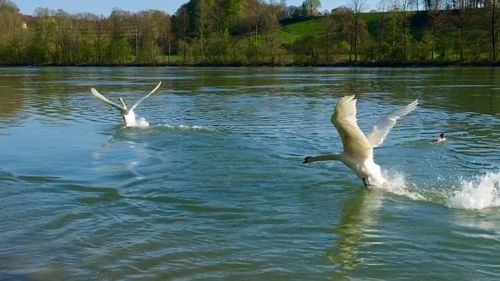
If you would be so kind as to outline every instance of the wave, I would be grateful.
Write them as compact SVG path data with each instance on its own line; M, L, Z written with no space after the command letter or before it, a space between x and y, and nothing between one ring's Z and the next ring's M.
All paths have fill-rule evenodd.
M374 188L395 194L407 197L414 200L422 200L445 205L449 208L458 209L478 210L490 208L500 207L500 172L495 173L489 172L483 175L478 175L471 179L467 179L461 178L458 184L448 188L444 187L440 188L424 186L420 187L407 183L404 174L397 172L383 171L387 181L385 185Z
M480 209L496 207L500 207L500 172L495 173L491 172L484 175L478 176L470 180L461 179L458 189L453 192L447 203L448 207L462 209Z
M218 132L220 131L216 129L211 127L195 125L184 125L158 124L151 126L145 118L141 117L141 118L136 119L134 124L131 124L127 126L128 128L151 129L159 129L157 128L170 130L187 131L197 131L214 132Z
M155 127L166 128L166 129L183 131L193 131L212 132L218 132L218 130L214 128L205 126L193 125L178 125L162 124L159 124L154 126Z

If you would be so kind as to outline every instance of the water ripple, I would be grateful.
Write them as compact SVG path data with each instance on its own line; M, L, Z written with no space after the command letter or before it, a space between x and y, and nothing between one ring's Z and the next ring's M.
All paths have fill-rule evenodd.
M493 68L114 68L47 68L0 68L0 189L2 217L0 221L0 279L67 280L135 279L322 280L391 280L395 279L494 280L499 275L498 258L500 235L499 198L500 128L497 71ZM363 131L369 131L377 119L418 98L421 104L415 111L400 120L381 147L375 150L375 158L391 180L390 185L382 189L364 189L360 180L344 165L334 162L302 165L303 158L309 155L340 152L343 147L330 119L337 98L347 94L356 94L358 98L358 121ZM97 86L114 99L120 96L131 101L142 96L155 81L166 81L161 89L138 107L136 112L151 124L146 128L124 128L119 113L92 97L88 88ZM431 142L441 133L447 134L447 142L437 145Z

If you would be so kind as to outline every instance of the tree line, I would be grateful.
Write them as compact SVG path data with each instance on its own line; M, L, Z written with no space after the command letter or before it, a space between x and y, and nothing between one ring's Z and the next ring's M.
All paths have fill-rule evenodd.
M347 0L346 5L327 11L320 12L320 0L305 0L301 6L287 6L285 0L191 0L180 7L173 16L158 10L139 11L135 13L115 8L108 17L89 13L70 14L62 10L37 8L32 16L21 14L15 3L9 0L0 0L0 65L126 65L133 64L156 65L336 65L340 64L483 63L496 63L498 50L498 2L494 0L380 0L375 10L364 12L367 7L367 0Z

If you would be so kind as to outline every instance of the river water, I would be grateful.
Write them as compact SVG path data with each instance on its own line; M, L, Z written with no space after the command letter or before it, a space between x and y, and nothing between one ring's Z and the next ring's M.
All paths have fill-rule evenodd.
M500 69L491 68L92 68L0 68L0 280L415 280L498 280L500 273ZM358 124L367 133L377 119L417 99L421 102L415 111L400 119L383 144L375 150L375 160L383 169L390 183L387 187L367 189L351 170L337 162L301 164L305 156L342 151L339 136L330 122L333 107L340 97L355 93L358 98ZM152 89L161 80L162 87L134 111L149 122L150 127L124 128L119 112L91 95L90 88L95 87L112 101L122 97L129 105ZM447 142L440 144L431 143L441 133L447 134Z

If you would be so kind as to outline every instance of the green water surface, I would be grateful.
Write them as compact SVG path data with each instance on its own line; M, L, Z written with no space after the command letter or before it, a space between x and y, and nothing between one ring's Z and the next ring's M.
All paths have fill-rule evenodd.
M500 280L500 69L491 68L62 68L0 68L0 280ZM340 96L356 93L358 100L358 123L366 133L377 119L419 98L420 104L414 112L400 119L382 146L375 150L375 159L392 183L388 189L366 189L358 178L341 163L330 162L302 165L304 156L341 151L342 145L330 119L333 107ZM151 124L149 128L123 128L119 112L93 97L89 88L94 87L113 100L123 97L130 104L152 89L159 80L163 86L135 110ZM448 141L438 145L430 142L441 133L449 134Z

